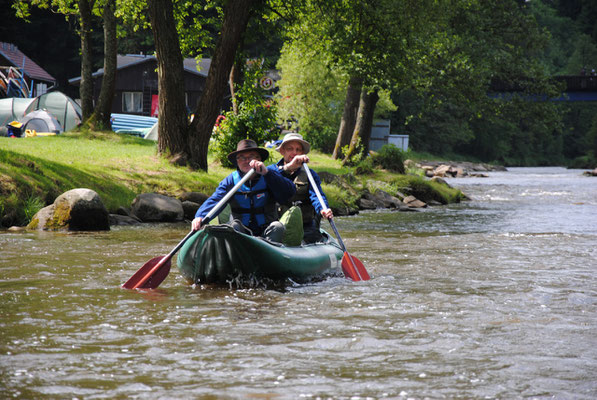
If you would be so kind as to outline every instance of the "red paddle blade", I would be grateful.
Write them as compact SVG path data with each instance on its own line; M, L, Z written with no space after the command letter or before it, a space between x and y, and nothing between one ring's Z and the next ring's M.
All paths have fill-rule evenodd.
M370 277L363 264L358 258L352 255L345 251L341 263L342 269L346 277L350 278L354 281L365 280L369 280Z
M134 289L138 288L143 289L153 289L158 287L168 275L170 270L171 265L170 258L166 259L166 256L159 256L151 259L142 266L128 281L124 283L122 287L128 289Z

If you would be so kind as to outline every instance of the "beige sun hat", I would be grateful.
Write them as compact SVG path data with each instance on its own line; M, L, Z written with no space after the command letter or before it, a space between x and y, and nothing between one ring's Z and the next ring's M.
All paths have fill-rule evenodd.
M305 141L301 135L297 133L293 132L286 134L283 139L281 144L275 149L279 152L280 152L280 150L285 144L289 142L294 141L300 142L303 148L303 154L307 154L310 150L310 146L309 142Z

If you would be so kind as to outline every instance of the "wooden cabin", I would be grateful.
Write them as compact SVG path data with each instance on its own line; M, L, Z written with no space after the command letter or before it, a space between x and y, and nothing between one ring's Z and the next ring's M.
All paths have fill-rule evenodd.
M157 116L158 83L157 68L157 61L155 56L131 54L117 56L117 70L115 94L111 112L147 116ZM193 58L186 58L184 63L185 101L189 112L195 109L204 88L209 67L212 59L202 59L198 61ZM94 85L94 103L98 100L103 77L103 68L93 73ZM78 77L69 80L70 84L78 86L82 78Z

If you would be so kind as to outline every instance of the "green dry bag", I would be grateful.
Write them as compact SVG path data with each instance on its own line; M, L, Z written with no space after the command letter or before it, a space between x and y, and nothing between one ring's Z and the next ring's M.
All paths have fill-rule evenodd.
M292 206L285 212L279 220L286 228L283 237L282 243L287 246L291 247L300 246L302 242L304 233L303 227L302 214L301 209L296 206Z

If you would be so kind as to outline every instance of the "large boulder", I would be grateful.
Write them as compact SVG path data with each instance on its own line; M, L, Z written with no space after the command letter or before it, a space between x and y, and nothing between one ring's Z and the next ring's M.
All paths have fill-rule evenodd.
M144 222L171 222L182 221L184 216L184 212L181 200L156 193L144 193L137 196L132 203L131 214Z
M27 227L28 229L47 230L93 231L100 230L110 230L109 214L99 196L95 191L83 188L69 190L57 197L52 205L44 208L37 213Z
M182 204L184 212L184 218L192 221L195 217L196 211L200 208L200 204L190 201L183 201Z

